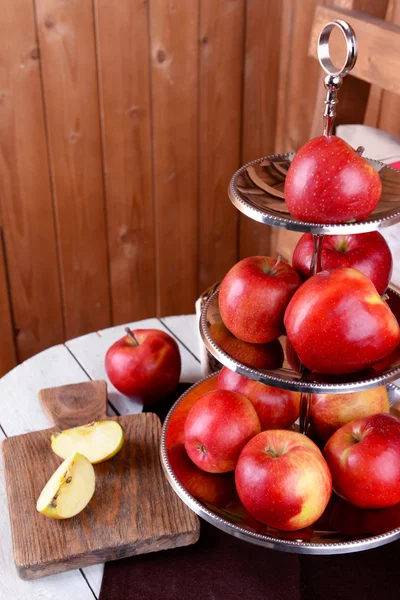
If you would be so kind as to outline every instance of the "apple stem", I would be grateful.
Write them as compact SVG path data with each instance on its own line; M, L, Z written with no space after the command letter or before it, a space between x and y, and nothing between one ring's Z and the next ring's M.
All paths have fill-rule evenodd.
M280 253L276 262L272 268L270 272L270 275L274 275L276 274L280 263L282 259L282 255Z
M357 147L356 152L359 156L362 156L365 150L366 149L362 146L358 146L360 147Z
M125 330L126 332L136 344L137 345L139 345L139 343L137 339L132 331L129 327L125 327Z

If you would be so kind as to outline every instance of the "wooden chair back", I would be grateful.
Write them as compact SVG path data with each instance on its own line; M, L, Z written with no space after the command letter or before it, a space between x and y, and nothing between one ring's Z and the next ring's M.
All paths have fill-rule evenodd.
M318 36L324 25L330 21L341 19L349 23L356 33L358 44L358 58L351 75L345 78L342 88L339 92L338 123L340 123L340 105L358 101L359 81L370 83L366 106L360 106L360 122L370 125L377 121L376 114L380 106L381 95L383 90L400 95L400 27L367 13L333 6L317 5L315 13L310 38L309 55L317 59L317 48ZM275 234L276 242L275 246L277 254L281 254L286 261L291 262L292 253L301 234L280 230ZM326 92L323 82L325 75L321 68L321 80L317 90L310 138L322 134L322 118L324 102ZM331 56L335 59L343 54L344 42L341 34L337 36L332 35L330 42Z

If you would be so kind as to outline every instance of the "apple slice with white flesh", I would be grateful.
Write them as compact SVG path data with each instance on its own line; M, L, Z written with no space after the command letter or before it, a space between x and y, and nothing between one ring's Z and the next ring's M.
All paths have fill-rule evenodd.
M122 428L117 421L107 420L76 427L55 433L51 437L51 445L54 452L62 458L66 458L75 452L82 454L93 464L99 463L108 459L115 455L122 447L124 440L124 433Z
M81 512L87 505L93 496L95 489L95 475L93 466L84 455L77 453L73 453L60 465L51 477L43 489L38 499L36 507L39 512L48 517L56 519L64 519L72 517Z

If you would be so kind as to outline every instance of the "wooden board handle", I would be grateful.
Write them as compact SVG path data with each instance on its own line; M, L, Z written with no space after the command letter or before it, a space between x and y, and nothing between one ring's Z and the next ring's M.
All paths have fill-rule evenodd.
M107 412L107 385L105 381L100 380L43 389L39 393L39 397L41 405L45 413L54 425L61 429L65 429L88 423L106 418Z

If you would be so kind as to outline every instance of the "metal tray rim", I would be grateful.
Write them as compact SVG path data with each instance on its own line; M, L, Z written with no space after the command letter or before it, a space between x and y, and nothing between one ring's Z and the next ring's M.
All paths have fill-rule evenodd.
M386 533L346 542L338 542L322 544L290 540L284 540L250 531L225 520L208 509L187 492L183 485L178 480L169 464L166 445L166 436L168 425L174 411L183 399L196 387L216 374L213 373L192 385L173 405L169 411L163 425L160 446L160 457L163 470L170 485L184 503L200 517L225 532L233 536L266 548L291 553L326 555L351 553L371 549L391 542L400 538L400 527Z
M333 235L369 232L374 231L392 226L400 222L400 210L394 211L392 215L368 221L362 221L354 223L333 224L311 223L287 217L280 217L261 210L253 206L241 196L236 187L236 181L239 175L249 167L265 160L278 159L286 160L294 156L296 152L290 152L270 155L252 161L244 165L233 174L228 186L228 194L229 198L236 208L250 218L254 220L271 226L299 232L305 232L317 234L329 234ZM386 168L398 173L400 180L400 172L392 167L380 161L366 158L370 164L374 164L382 168Z
M282 388L295 391L315 393L338 393L367 390L393 381L400 376L400 366L386 374L355 382L345 383L322 383L297 380L293 380L281 378L272 373L269 376L268 371L262 372L247 366L237 361L217 346L209 334L207 328L207 314L210 303L219 295L219 287L210 297L207 301L202 310L199 326L201 337L208 351L220 362L225 366L242 375L256 381ZM388 289L400 299L400 294L392 288Z

